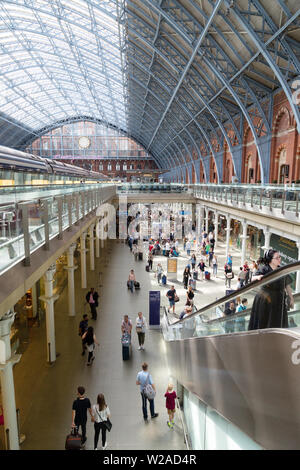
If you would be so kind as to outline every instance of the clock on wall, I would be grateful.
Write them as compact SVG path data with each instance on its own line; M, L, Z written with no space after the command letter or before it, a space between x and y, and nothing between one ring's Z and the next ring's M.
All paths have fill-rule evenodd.
M84 136L83 136L79 138L78 143L80 148L83 149L87 149L90 145L90 139L88 137Z

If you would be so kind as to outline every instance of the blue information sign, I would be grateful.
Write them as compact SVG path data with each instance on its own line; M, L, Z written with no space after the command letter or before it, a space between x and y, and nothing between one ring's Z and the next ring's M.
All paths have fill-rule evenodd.
M149 327L152 328L160 328L160 291L149 291Z

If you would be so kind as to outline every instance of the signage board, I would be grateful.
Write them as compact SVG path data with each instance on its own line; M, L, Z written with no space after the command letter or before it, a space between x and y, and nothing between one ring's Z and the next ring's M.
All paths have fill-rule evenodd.
M149 291L149 325L150 329L159 329L160 327L160 291Z

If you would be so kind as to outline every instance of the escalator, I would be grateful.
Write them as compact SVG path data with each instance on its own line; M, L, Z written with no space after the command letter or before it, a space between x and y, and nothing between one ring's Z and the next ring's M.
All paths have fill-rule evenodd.
M300 449L300 294L299 289L300 261L280 268L241 289L230 294L197 311L188 317L172 323L165 310L162 321L162 329L166 345L170 369L177 382L240 429L264 449ZM272 302L272 294L269 299L267 293L276 292L279 286L282 290L283 302L272 305L273 312L281 319L281 324L287 326L248 330L251 312L257 304L258 296L266 296L268 302ZM240 305L241 300L246 298L248 302L247 308L243 311L229 315L223 315L230 302ZM290 297L286 293L289 284L295 305L291 305ZM281 308L278 316L278 304Z

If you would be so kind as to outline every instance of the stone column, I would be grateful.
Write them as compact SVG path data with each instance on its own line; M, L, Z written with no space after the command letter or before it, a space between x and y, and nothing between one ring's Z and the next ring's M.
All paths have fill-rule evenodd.
M208 219L209 215L209 210L206 206L205 209L205 229L206 233L208 233L209 221Z
M64 267L68 272L68 302L69 316L73 317L76 315L75 306L75 299L74 278L74 272L77 268L77 266L74 266L74 252L76 248L76 244L74 243L69 246L67 253L67 259L68 265Z
M270 243L271 233L268 226L266 228L265 226L264 233L265 239L264 246L260 247L264 250L266 250L270 249Z
M247 223L244 219L242 222L242 225L243 231L241 236L242 240L241 258L241 265L242 267L244 263L246 258L246 241L248 237L247 236Z
M96 229L95 245L96 258L99 258L100 256L100 240L97 234L97 230ZM97 222L98 224L98 219Z
M87 282L86 265L86 252L88 251L86 248L86 239L87 233L85 232L83 232L80 237L80 242L81 262L81 286L84 290L87 286Z
M95 224L91 224L89 228L89 240L90 258L90 270L93 271L95 270L95 261L94 242L94 232Z
M0 379L4 418L4 424L6 444L6 448L12 450L19 450L19 437L17 420L14 383L13 366L15 363L19 362L21 355L15 355L12 357L11 352L10 337L11 327L14 321L15 313L10 310L7 314L0 318ZM10 433L5 433L7 429Z
M226 216L227 223L226 232L226 260L227 260L229 252L230 232L231 230L230 225L231 221L231 217L227 215Z
M214 222L215 228L214 232L215 244L215 248L217 248L218 238L218 225L219 215L217 211L215 211L215 218Z
M54 303L59 297L59 295L53 295L53 284L54 276L56 269L55 263L49 267L49 268L44 275L45 291L45 295L40 297L41 300L45 302L46 316L46 325L47 347L47 361L51 364L56 361L56 354L55 331L54 308Z

